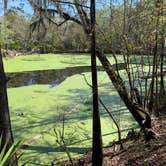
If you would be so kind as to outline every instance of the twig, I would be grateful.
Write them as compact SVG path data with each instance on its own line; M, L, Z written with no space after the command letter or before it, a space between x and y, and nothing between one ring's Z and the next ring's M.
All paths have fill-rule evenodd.
M109 115L113 121L117 128L118 132L118 138L120 145L121 149L123 149L123 145L121 141L121 132L119 126L114 118L111 113L105 105L100 97L99 96L99 101L103 107ZM87 80L85 74L81 74L84 78L85 81L88 86L92 88L92 86Z
M66 153L70 161L72 166L74 166L74 164L72 160L71 156L69 152L64 138L65 124L65 116L63 113L62 122L62 130L60 131L59 129L58 132L55 128L54 131L55 135L57 139L56 141L63 149Z

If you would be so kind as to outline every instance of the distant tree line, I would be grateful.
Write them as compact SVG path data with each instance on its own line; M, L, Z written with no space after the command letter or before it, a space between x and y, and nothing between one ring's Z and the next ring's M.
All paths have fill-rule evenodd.
M82 27L74 22L70 21L66 22L61 25L62 20L57 16L52 16L52 19L39 22L36 15L27 15L21 14L17 10L9 9L4 16L0 16L1 28L1 33L0 42L4 41L2 42L2 48L11 50L32 51L30 50L36 51L41 53L60 52L90 52L90 45L84 32ZM114 5L113 2L110 6L99 9L97 9L96 14L96 23L97 21L96 30L97 44L101 47L104 52L109 53L115 52L116 53L123 53L124 47L122 41L122 37L125 32L128 46L130 50L130 54L153 54L153 47L155 40L155 26L156 16L154 8L155 8L153 1L149 0L147 1L131 1L133 2L126 1L125 10L124 9L124 4ZM34 32L33 30L38 25L38 30ZM162 47L162 43L160 39L159 43L160 47ZM46 25L46 21L49 26L42 27ZM162 23L158 26L164 26ZM159 31L160 35L163 31ZM57 24L58 21L61 24ZM125 24L122 23L125 21ZM162 27L159 28L162 30Z

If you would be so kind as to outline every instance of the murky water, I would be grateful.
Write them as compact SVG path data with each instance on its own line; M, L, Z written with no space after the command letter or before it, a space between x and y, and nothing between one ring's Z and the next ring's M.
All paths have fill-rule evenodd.
M59 84L66 79L66 78L76 74L80 74L84 72L89 72L91 71L91 67L89 66L79 66L77 67L69 67L64 69L46 70L33 71L23 72L11 73L7 73L7 75L10 79L8 82L8 88L14 87L18 87L31 85L36 84L50 84L50 88L54 87ZM101 67L98 67L99 72L105 70ZM119 70L124 69L124 65L121 64ZM115 67L114 65L113 67Z
M10 81L8 83L8 88L13 87L18 87L31 85L36 84L50 84L50 88L55 86L59 84L66 79L66 78L76 74L80 74L84 72L88 72L91 70L90 66L81 66L77 67L71 67L63 69L49 70L30 71L26 72L10 73L7 74L7 75L10 79ZM99 69L100 70L102 70L101 66Z

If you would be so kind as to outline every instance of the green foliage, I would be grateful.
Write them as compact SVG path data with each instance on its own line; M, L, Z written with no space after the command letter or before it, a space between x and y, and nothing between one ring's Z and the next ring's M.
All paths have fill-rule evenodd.
M13 157L16 153L18 147L20 143L19 140L18 142L13 144L9 149L10 150L6 151L7 145L7 141L6 143L2 148L1 152L0 153L0 166L8 166L8 165L12 166L11 162L10 164L11 158L13 163L14 162L12 158L13 158ZM0 138L0 146L2 142L2 135Z
M129 50L135 53L146 51L150 46L151 48L154 43L155 32L156 10L155 1L147 0L149 1L133 1L131 5L127 0L126 7L125 23L124 25L124 7L122 3L118 4L112 1L111 9L107 6L101 8L96 11L97 23L97 29L96 33L97 41L99 47L106 52L114 51L119 53L125 50L122 40L123 33L124 33L123 29L125 25L125 33L128 39L128 46ZM7 41L9 49L17 49L30 50L34 49L38 50L42 53L55 52L67 52L71 51L80 52L86 52L90 50L89 41L84 32L81 26L76 24L77 23L70 22L63 24L59 27L57 27L51 22L49 22L45 17L44 19L36 16L30 16L26 18L24 15L19 15L16 11L10 10L6 13L6 25L8 25L6 28L2 27L3 38L3 42L6 43ZM165 16L160 16L159 34L163 30L164 32L164 25L161 24L163 18L165 21ZM55 22L59 22L64 21L56 15L53 19L51 15L51 17ZM30 31L29 27L33 21L31 28L34 31L30 39ZM6 29L6 37L4 37L4 29Z
M25 18L25 17L21 15L21 16L17 14L18 13L12 10L9 10L6 14L5 16L7 21L8 21L8 28L9 28L11 32L12 30L12 35L11 37L13 42L8 44L8 48L11 49L21 49L25 48L28 44L29 27L29 23L28 18Z
M9 29L9 23L6 18L7 17L1 16L0 17L0 45L2 45L2 46L6 44L12 43L13 42L12 37L13 32Z

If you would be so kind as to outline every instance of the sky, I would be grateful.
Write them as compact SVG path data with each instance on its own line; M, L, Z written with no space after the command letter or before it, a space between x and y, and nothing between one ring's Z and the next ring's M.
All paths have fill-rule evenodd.
M29 2L26 0L9 0L8 3L8 9L10 9L14 7L15 8L19 7L20 8L21 8L26 12L24 13L31 14L33 13L33 11L30 5L29 6ZM0 0L0 7L1 5L0 10L0 15L3 15L4 12L2 8L3 4L3 0Z
M10 9L12 7L22 7L22 9L23 9L25 13L29 14L33 14L33 11L30 5L29 4L28 0L9 0L8 3L8 8ZM110 0L96 0L96 6L98 9L102 9L101 8L109 6L110 2ZM2 8L3 4L3 0L0 0L0 15L4 15L2 14L4 13ZM120 4L122 1L123 0L112 0L114 3L115 1Z

